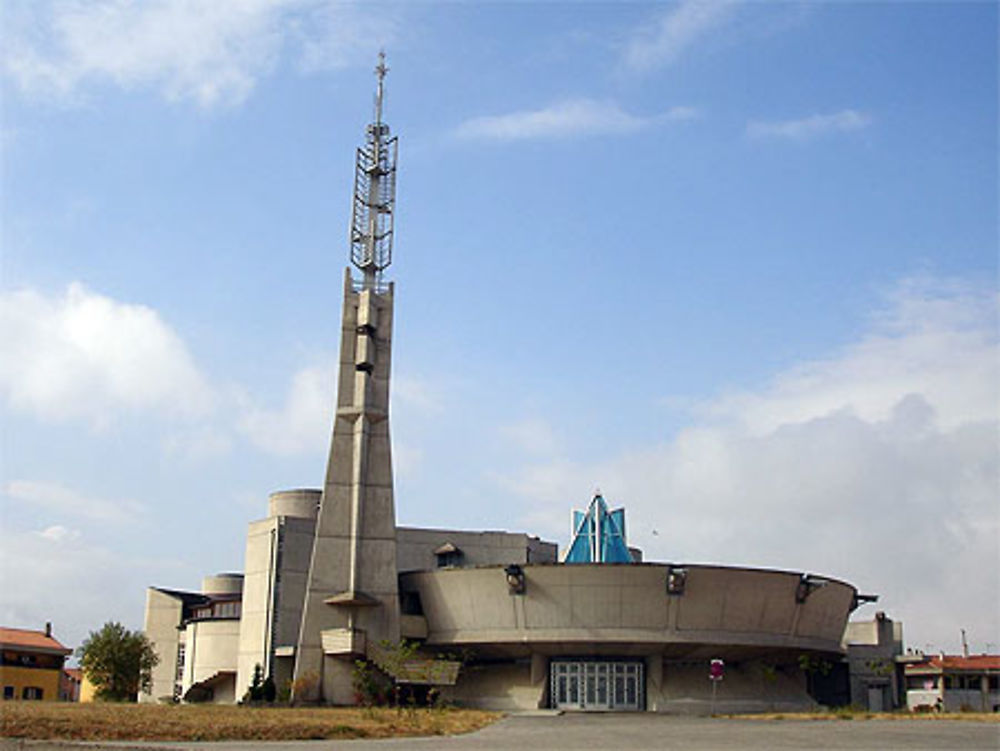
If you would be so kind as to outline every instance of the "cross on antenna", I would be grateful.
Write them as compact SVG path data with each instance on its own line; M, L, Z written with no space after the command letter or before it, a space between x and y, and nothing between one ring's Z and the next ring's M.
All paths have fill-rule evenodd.
M376 124L381 123L382 106L383 96L383 81L385 76L389 69L385 64L385 53L383 48L378 54L378 62L374 70L378 79L376 96L375 111L375 116L374 120Z

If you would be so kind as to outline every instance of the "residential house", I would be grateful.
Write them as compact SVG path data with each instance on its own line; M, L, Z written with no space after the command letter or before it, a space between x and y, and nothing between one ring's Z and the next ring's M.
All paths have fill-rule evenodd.
M0 627L0 683L2 687L4 700L37 700L56 701L62 697L61 687L65 658L73 652L53 637L51 623L47 623L43 631Z
M960 656L940 654L906 666L907 707L912 711L923 708L952 711L1000 712L1000 655L982 655Z

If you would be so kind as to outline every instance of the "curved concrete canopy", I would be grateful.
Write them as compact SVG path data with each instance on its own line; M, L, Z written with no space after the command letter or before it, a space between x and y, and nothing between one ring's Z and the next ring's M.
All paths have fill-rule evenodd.
M523 566L524 594L512 594L505 567L499 566L414 572L401 576L402 589L418 592L427 626L427 644L471 648L481 655L514 656L529 654L662 655L679 659L712 656L751 656L783 652L793 655L805 652L841 653L840 640L857 591L845 582L793 572L719 566L648 564L540 564Z

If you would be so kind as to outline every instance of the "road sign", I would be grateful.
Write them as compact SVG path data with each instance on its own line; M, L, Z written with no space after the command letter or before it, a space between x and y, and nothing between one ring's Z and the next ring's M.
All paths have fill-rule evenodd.
M724 676L724 661L720 659L712 659L710 665L709 678L713 681L721 681Z
M724 674L724 661L721 659L712 659L710 662L709 677L712 685L711 708L710 713L713 717L715 715L716 695L719 683L723 680Z

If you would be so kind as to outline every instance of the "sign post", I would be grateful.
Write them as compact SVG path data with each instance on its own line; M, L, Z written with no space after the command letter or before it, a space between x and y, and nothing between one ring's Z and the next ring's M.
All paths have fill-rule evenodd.
M721 659L712 659L710 662L709 676L712 686L711 709L710 715L715 716L716 695L719 682L723 680L724 674L724 661Z

